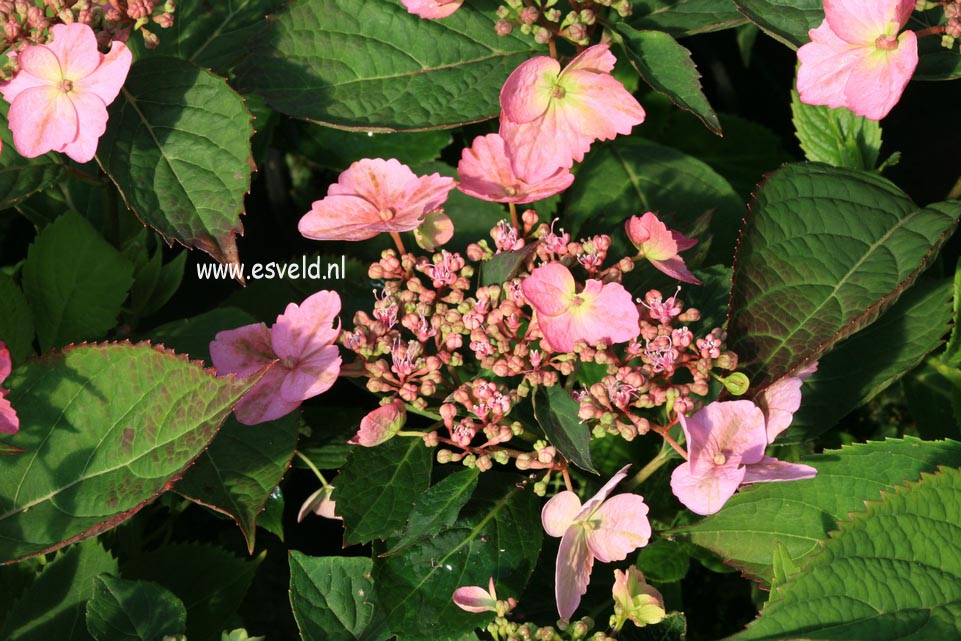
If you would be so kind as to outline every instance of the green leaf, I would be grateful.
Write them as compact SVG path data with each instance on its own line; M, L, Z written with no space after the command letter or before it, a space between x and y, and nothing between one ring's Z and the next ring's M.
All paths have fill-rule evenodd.
M618 635L619 641L686 641L687 637L687 628L686 617L683 612L670 612L660 623L639 628L635 627L631 624L626 625Z
M952 312L953 324L953 328L943 356L945 362L961 367L961 260L959 260L955 267L954 275Z
M633 11L629 22L638 29L651 29L667 32L676 37L692 35L736 27L746 22L745 17L739 13L734 3L729 0L642 0L633 3Z
M133 267L122 255L103 239L86 220L71 210L42 230L30 248L23 270L23 289L33 311L41 350L45 351L77 341L102 338L116 324L117 318L132 282Z
M506 251L496 254L481 266L481 284L485 286L502 284L514 278L522 268L524 263L538 247L534 242L518 250Z
M369 2L362 0L307 0L297 3L271 20L269 28L252 42L249 57L237 68L238 84L246 91L262 95L272 107L287 115L345 129L384 131L444 128L492 118L499 112L498 94L508 75L531 55L533 42L517 33L500 38L493 30L495 2L469 3L445 20L425 20L408 13L399 1Z
M792 90L792 113L796 134L806 158L811 161L821 162L839 167L870 170L875 169L882 142L882 131L879 122L857 115L843 107L834 109L824 106L815 106L802 103L796 90Z
M640 31L622 22L615 25L616 32L623 37L622 45L629 61L644 81L657 91L666 95L679 107L696 115L706 126L717 134L721 134L721 124L703 92L700 81L700 75L688 51L668 34L661 31Z
M692 225L705 213L714 212L710 227L714 238L711 244L712 254L716 260L708 260L708 264L729 262L737 236L736 230L744 214L744 203L726 180L700 160L671 148L636 138L620 138L612 143L595 146L579 169L574 183L567 193L568 201L562 222L574 238L588 230L611 230L616 244L620 241L622 249L626 252L626 235L622 232L624 223L630 216L652 211L671 216L672 227L681 231Z
M822 0L733 0L739 9L745 16L769 35L790 47L795 49L808 42L808 31L819 26L824 18Z
M4 342L10 352L14 366L34 354L33 342L34 336L34 321L32 312L26 298L16 283L10 276L0 273L0 298L3 302L0 312L0 341Z
M163 57L149 57L134 64L116 101L110 105L108 129L99 142L98 162L120 191L127 206L144 222L158 231L168 243L178 242L188 247L200 248L222 263L238 263L235 235L243 230L239 217L244 210L244 198L250 187L252 165L250 139L253 133L251 118L242 98L228 86L225 80L186 61Z
M157 582L182 600L187 612L187 636L190 641L218 641L231 616L237 611L264 555L251 560L241 559L219 547L194 544L172 544L146 553L124 565L122 574L127 578Z
M93 595L95 578L102 573L116 573L117 561L93 539L71 547L57 556L52 563L46 566L30 587L23 593L0 630L0 637L6 641L93 641L84 624L84 604Z
M841 340L874 322L918 277L953 230L961 210L961 202L944 202L919 209L902 191L878 175L811 163L790 165L775 173L759 190L740 236L731 298L728 346L740 356L741 367L759 390L776 379L816 359Z
M540 501L530 490L516 485L517 477L507 477L494 471L482 474L477 491L453 525L432 537L424 539L400 554L374 560L374 571L379 603L385 608L389 630L405 641L439 641L459 638L490 620L493 615L466 613L455 606L450 596L456 588L470 585L487 586L489 579L494 577L499 598L516 597L521 594L540 552L542 533L539 517Z
M771 590L770 599L776 598L777 592L773 589L784 584L792 576L800 571L800 567L791 559L790 554L785 546L778 541L775 546L773 559L772 570Z
M232 517L240 528L247 542L248 552L253 554L258 514L263 511L271 493L280 482L289 467L297 445L298 412L258 426L241 425L233 416L227 420L210 445L176 485L175 490L195 502Z
M22 454L26 452L26 451L18 447L2 441L0 441L0 455L11 455Z
M356 447L347 442L357 432L360 424L370 409L355 405L347 407L308 407L303 409L304 424L309 428L309 433L301 435L297 449L303 454L320 470L339 470Z
M420 439L398 437L372 448L356 447L341 470L332 498L336 502L338 514L343 517L345 530L344 543L349 544L367 542L376 538L383 539L397 532L405 523L417 498L429 488L432 453Z
M918 65L912 77L915 80L952 80L961 77L961 56L955 48L947 49L940 45L940 39L936 37L926 37L918 39ZM909 23L909 28L922 28L928 24L921 21Z
M183 604L177 597L161 586L153 582L132 581L101 575L95 581L93 595L86 608L87 629L97 641L157 641L168 635L172 636L185 633L186 610Z
M932 472L940 466L961 466L961 443L954 441L927 442L909 438L854 445L806 458L804 462L815 467L819 473L812 479L787 483L761 483L740 491L717 513L694 525L674 530L673 534L715 551L749 576L769 583L773 575L773 555L778 542L785 546L791 559L796 562L818 550L819 545L836 526L837 521L851 513L863 510L865 501L878 499L882 490L890 490L904 481L918 479L922 472Z
M0 144L7 152L0 154L0 210L12 207L33 194L59 183L64 178L65 167L59 155L51 152L35 158L25 158L16 152L12 133L9 128L7 117L10 105L5 101L0 101Z
M961 470L944 468L934 475L923 475L920 481L896 488L844 523L823 545L823 550L802 571L777 590L778 594L746 630L730 638L739 641L773 640L799 637L829 640L866 639L878 641L942 639L957 638L961 629L961 556L957 549L958 525L961 520Z
M231 307L220 307L194 317L177 320L157 327L149 333L153 343L162 344L178 353L189 355L191 359L202 361L209 366L211 362L209 355L209 344L219 331L231 329L258 322L253 316L241 310Z
M433 486L424 494L417 498L406 527L398 540L391 542L389 554L395 554L423 537L432 535L453 524L465 503L470 499L477 485L479 472L475 467L454 472Z
M595 474L599 474L591 459L590 452L591 431L589 427L578 417L579 405L561 385L555 385L550 387L542 387L537 390L534 398L536 419L550 442L569 460L579 467Z
M939 357L931 357L903 380L903 387L908 408L921 436L929 439L961 436L961 369L945 364Z
M303 641L356 641L373 618L373 583L371 579L372 561L366 558L312 557L292 550L289 557L290 567L290 601Z
M669 541L658 540L641 549L637 557L636 565L643 573L649 582L660 583L673 583L682 580L687 574L690 558L685 549L686 544Z
M809 439L831 428L849 412L867 402L920 363L926 355L936 349L941 343L950 321L950 281L922 278L873 324L838 345L820 359L817 372L804 382L802 403L788 431L777 438L780 444Z
M373 134L336 129L307 122L297 122L292 125L291 147L311 162L333 171L341 172L354 162L364 158L394 158L410 167L439 160L442 150L452 142L450 131L399 132L391 134Z
M21 428L13 441L29 453L6 461L0 480L0 563L54 550L75 540L98 534L123 522L169 487L210 442L231 408L255 380L235 381L231 378L220 378L179 356L146 344L101 344L80 346L30 362L16 369L4 385L11 390L8 397L20 416Z

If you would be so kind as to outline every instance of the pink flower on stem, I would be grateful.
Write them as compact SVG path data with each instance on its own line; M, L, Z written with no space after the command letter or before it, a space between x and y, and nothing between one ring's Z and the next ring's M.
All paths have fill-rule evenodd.
M50 29L53 39L49 44L27 46L17 56L20 70L11 80L0 85L0 92L11 105L8 117L16 148L21 155L30 158L52 151L62 152L77 162L88 162L94 157L99 139L105 131L108 118L107 106L116 98L128 73L132 59L131 52L122 42L113 41L108 55L98 52L96 36L87 24L57 24Z
M402 2L410 13L426 19L439 19L448 17L456 11L462 4L464 0L402 0Z
M542 510L542 524L548 536L561 537L555 568L555 593L558 612L562 618L569 618L577 608L589 583L594 559L606 563L623 560L632 551L647 544L651 535L651 528L647 517L648 507L639 495L623 494L607 499L613 488L626 477L629 466L625 466L592 497L582 506L576 494L570 491L561 492L548 501Z
M899 100L918 63L918 49L916 33L907 30L898 37L898 32L907 22L915 6L915 0L824 0L825 19L819 27L809 31L811 42L798 49L799 68L797 78L797 86L801 101L808 104L848 108L856 114L875 120L883 119Z
M689 459L674 470L671 481L672 491L681 502L695 513L705 515L717 512L742 484L807 479L816 476L816 469L807 465L787 463L764 455L765 448L789 425L801 399L801 378L793 377L779 380L767 388L758 399L760 407L750 401L744 400L711 403L690 417L679 416L686 437Z
M557 60L543 55L526 61L511 73L500 92L501 115L500 134L506 143L514 173L529 183L537 183L555 174L558 168L570 168L575 160L580 162L594 140L610 140L618 134L629 134L633 126L644 121L645 111L634 97L610 73L616 61L607 44L598 44L584 50L562 70Z
M487 590L479 586L466 586L455 589L452 599L459 608L472 613L493 612L498 612L498 601L493 576L489 581L489 586ZM508 609L512 609L517 603L512 597L507 600Z
M678 252L688 249L697 244L697 240L688 238L676 231L670 230L651 212L646 212L642 217L632 216L625 225L629 239L639 251L639 255L649 260L654 267L673 278L685 282L700 285L701 281L688 270L682 258L678 256Z
M9 434L16 434L19 430L20 424L19 419L15 410L6 398L8 391L0 388L0 433ZM4 343L0 340L0 384L9 376L12 371L12 360L8 349Z
M582 290L578 292L574 278L569 269L557 261L538 266L521 284L523 295L535 310L537 323L547 345L556 352L572 352L576 340L584 340L591 345L603 339L611 343L627 342L640 334L638 310L630 294L619 283L605 283L592 279L588 280Z
M391 403L381 406L367 414L362 420L359 431L347 442L366 447L372 447L382 444L394 436L406 422L406 414L404 403L399 399L395 398Z
M459 190L473 197L494 202L522 204L540 200L557 194L565 190L572 184L574 177L566 168L558 168L554 173L535 183L529 183L515 175L510 162L504 140L499 134L491 134L475 138L471 147L464 149L458 168L460 179Z
M313 203L311 210L299 221L298 229L305 237L317 240L337 240L358 241L372 238L383 232L395 233L414 230L422 224L426 215L441 207L456 184L453 179L434 174L421 177L416 176L410 168L394 159L363 159L354 163L338 177L338 182L330 186L326 197Z
M238 421L247 425L253 425L279 418L293 412L303 401L327 391L337 379L341 365L341 358L335 342L340 332L339 322L335 327L333 323L342 306L337 292L321 291L310 296L299 305L291 303L270 329L261 323L219 332L210 346L211 358L220 375L232 374L249 377L273 363L260 380L246 393L234 409Z

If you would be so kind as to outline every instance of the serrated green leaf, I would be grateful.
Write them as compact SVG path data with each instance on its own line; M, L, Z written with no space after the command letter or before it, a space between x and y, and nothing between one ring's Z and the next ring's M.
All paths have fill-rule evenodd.
M789 429L777 439L783 444L812 438L832 427L849 412L867 402L920 363L925 356L941 344L950 320L950 280L921 279L873 324L840 344L820 359L817 372L804 382L802 403Z
M534 401L536 420L553 446L569 460L580 468L595 474L599 474L591 459L590 452L591 431L589 427L578 417L579 405L562 386L557 385L549 387L541 387L536 391Z
M938 357L932 357L903 379L903 388L909 412L915 423L922 438L931 439L950 437L957 438L961 435L961 370L940 362Z
M175 595L156 583L141 581L130 581L106 575L101 575L96 578L92 597L86 607L86 624L91 635L98 641L157 641L168 635L172 636L185 633L186 610L183 604Z
M795 49L808 42L808 31L819 26L824 17L822 0L733 0L740 10L745 16L769 35L790 47Z
M461 509L472 495L477 485L479 471L475 468L456 471L436 484L416 500L406 527L398 540L391 542L389 554L396 554L422 537L431 535L444 529L455 522Z
M843 339L870 324L908 288L929 263L954 228L961 209L961 202L951 201L918 208L899 188L877 175L813 163L789 165L775 174L759 189L740 237L731 299L728 346L740 356L740 365L757 389L817 358Z
M713 550L750 576L769 583L773 575L773 553L778 542L785 546L791 559L797 562L818 550L819 544L836 525L837 521L864 509L864 501L878 499L882 490L891 490L898 484L919 478L922 472L932 472L939 466L961 466L961 443L954 441L927 442L909 438L855 445L807 458L803 461L819 471L814 479L784 483L763 483L743 490L730 499L722 510L696 524L675 530L671 533Z
M165 587L181 600L187 611L187 636L190 641L218 641L231 616L236 612L265 554L253 559L241 559L219 547L194 544L171 544L146 553L124 565L122 574L125 578L153 581Z
M943 358L946 363L961 367L961 259L955 266L953 287L952 312L953 326L950 337L945 347Z
M389 134L374 134L341 130L305 122L297 122L293 125L292 148L310 162L339 173L352 163L363 158L394 158L410 167L439 160L441 151L451 143L452 137L449 131L400 132Z
M729 0L641 0L634 3L630 23L638 29L653 29L667 32L676 37L693 35L735 27L748 21L739 13L733 1Z
M540 502L529 489L516 487L516 477L506 477L495 472L481 474L478 490L453 525L435 536L425 539L397 555L375 559L374 571L379 603L384 607L390 631L406 641L436 641L459 638L490 620L493 615L464 613L452 602L451 595L457 587L472 585L486 586L490 578L494 578L500 599L520 595L532 571L540 550L542 534L539 518Z
M11 440L29 453L6 460L0 480L0 563L54 550L72 541L98 534L124 521L165 490L208 445L232 407L254 381L219 377L174 354L146 344L104 344L79 346L23 365L4 383L11 390L8 397L20 416L21 430Z
M829 640L868 639L875 641L946 639L957 638L961 632L961 554L957 548L958 524L961 520L961 470L943 468L935 474L922 476L921 480L896 489L840 525L839 531L823 542L823 549L799 574L777 589L778 595L763 610L760 617L745 630L730 639L740 641L774 640L798 637Z
M0 144L7 152L0 154L0 209L5 209L16 205L33 194L59 183L64 177L65 167L59 155L51 152L35 158L25 158L17 153L7 119L9 104L5 101L0 101Z
M93 596L95 578L102 573L116 573L117 561L94 540L89 540L71 547L56 557L53 562L46 566L30 587L23 593L0 630L0 638L8 641L93 641L84 624L84 603Z
M255 546L257 518L264 509L270 494L280 482L289 467L297 445L298 412L279 419L255 426L242 425L232 417L227 420L209 447L201 454L176 485L176 491L195 502L230 516L240 528L247 542L248 552L252 554Z
M13 364L16 365L34 353L33 343L34 335L34 321L32 312L26 298L16 283L10 276L0 273L0 298L3 302L0 312L0 341L4 342L10 352Z
M824 106L816 106L802 103L797 90L792 90L792 113L796 134L806 158L811 161L821 162L834 166L870 170L875 169L882 142L882 131L879 122L857 115L843 107L834 109Z
M615 30L623 38L622 46L629 61L644 81L657 91L666 95L679 107L694 114L710 129L716 133L721 134L721 124L703 92L700 81L700 75L688 51L668 34L661 31L644 31L635 29L625 23L616 23Z
M41 350L45 351L77 341L102 338L115 325L124 300L133 281L133 267L123 256L101 237L87 221L71 210L42 230L30 248L23 270L23 291L33 311Z
M390 131L443 128L493 118L499 111L498 92L509 74L533 53L531 40L518 34L498 37L492 28L496 3L486 0L465 5L445 20L424 20L407 12L399 1L367 2L363 0L308 0L295 4L271 20L270 27L252 42L249 56L237 69L239 85L246 91L262 95L272 107L285 114L340 128L370 131Z
M370 623L373 617L373 583L371 577L373 563L369 558L311 557L292 550L289 556L291 577L290 588L291 604L303 641L355 641Z
M372 448L356 447L342 468L332 496L337 505L337 514L344 518L345 544L361 543L388 537L403 527L417 498L429 488L432 453L420 439L399 437Z
M242 98L228 86L225 80L189 62L167 57L149 57L134 64L116 101L110 105L108 127L99 144L98 162L120 191L126 204L141 220L155 229L168 241L202 249L221 263L239 263L235 235L244 231L239 217L244 210L244 198L250 187L252 165L250 141L253 134L251 118Z
M790 554L786 547L778 541L775 545L772 566L771 594L769 598L774 599L777 593L774 588L784 584L794 575L800 571L800 567L791 559Z
M685 544L670 541L658 540L641 549L637 556L636 565L643 573L647 581L657 583L672 583L680 581L686 576L689 566L689 556L685 549Z

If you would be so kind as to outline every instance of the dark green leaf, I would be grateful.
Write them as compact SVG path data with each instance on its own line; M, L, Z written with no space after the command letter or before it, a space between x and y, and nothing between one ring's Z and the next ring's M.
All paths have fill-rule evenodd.
M792 105L793 121L798 139L807 159L840 167L870 170L875 169L882 142L882 132L879 122L856 115L845 107L833 109L826 106L813 106L801 102L797 91L792 90Z
M295 618L304 641L355 641L370 623L373 617L373 583L371 579L372 560L364 558L322 557L311 557L292 550L289 557L291 575L290 598Z
M14 280L5 274L0 273L0 298L3 302L0 312L0 340L5 343L10 353L14 366L34 354L33 342L34 336L34 322L33 315L27 300Z
M943 356L945 362L961 367L961 260L959 260L955 267L954 275L952 311L953 324L953 328Z
M218 332L256 323L256 318L236 308L222 306L194 317L177 320L157 327L150 332L150 337L154 343L163 345L181 354L185 354L194 360L203 361L207 366L211 365L209 354L209 344Z
M177 597L161 586L153 582L132 581L101 575L95 580L93 595L86 608L86 621L89 632L98 641L157 641L165 637L185 633L186 611L183 604Z
M732 0L642 0L633 3L633 11L629 22L638 29L653 29L667 32L676 37L691 35L735 27L746 22L746 18L738 12L737 8Z
M539 424L552 445L569 460L579 467L595 474L599 474L591 459L590 453L591 429L578 417L579 405L561 385L537 389L535 396L535 415Z
M516 276L525 262L536 249L537 245L532 243L518 250L506 251L495 255L481 266L481 284L485 286L505 283Z
M457 471L434 485L424 494L417 498L406 527L398 540L391 542L389 554L395 554L421 538L438 532L453 524L465 503L470 499L476 487L479 473L476 468Z
M961 369L947 364L940 358L936 356L929 359L904 379L903 386L909 411L921 436L928 439L951 437L958 438L961 434Z
M295 150L310 161L330 170L339 172L345 169L352 163L363 158L394 158L410 167L439 160L441 151L451 143L452 137L449 131L402 132L390 134L375 134L347 131L321 126L307 122L300 122L295 125L292 143Z
M819 26L824 17L821 0L734 0L741 12L749 19L768 34L785 44L795 49L809 41L808 31Z
M244 210L244 198L250 187L252 165L250 139L253 133L250 116L241 97L228 86L225 80L186 61L164 57L151 57L139 61L132 66L121 93L109 109L110 115L108 127L99 144L98 161L119 189L127 206L168 241L202 249L221 263L239 263L234 236L243 230L239 217Z
M686 576L689 565L689 556L685 549L685 545L669 541L656 541L641 549L637 557L636 565L643 573L647 581L657 583L669 583L678 582Z

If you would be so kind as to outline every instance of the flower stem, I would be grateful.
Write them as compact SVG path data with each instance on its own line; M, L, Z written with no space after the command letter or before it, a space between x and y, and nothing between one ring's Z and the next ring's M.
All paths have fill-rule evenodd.
M295 454L310 468L321 483L322 487L326 487L330 484L326 480L322 474L309 458L304 455L301 451L295 449Z
M512 223L513 227L519 231L521 230L517 213L516 203L510 202L508 204Z
M646 480L659 468L672 458L670 450L666 449L662 449L659 453L646 464L641 470L625 483L624 487L629 490L632 490L641 484Z
M399 232L389 232L399 252L399 257L407 253L404 246L402 239Z
M945 25L935 25L927 28L916 31L915 34L917 38L921 38L927 36L944 34L946 29Z
M667 428L661 427L656 425L652 425L652 429L663 437L668 444L686 460L688 460L688 455L684 450L670 435Z

